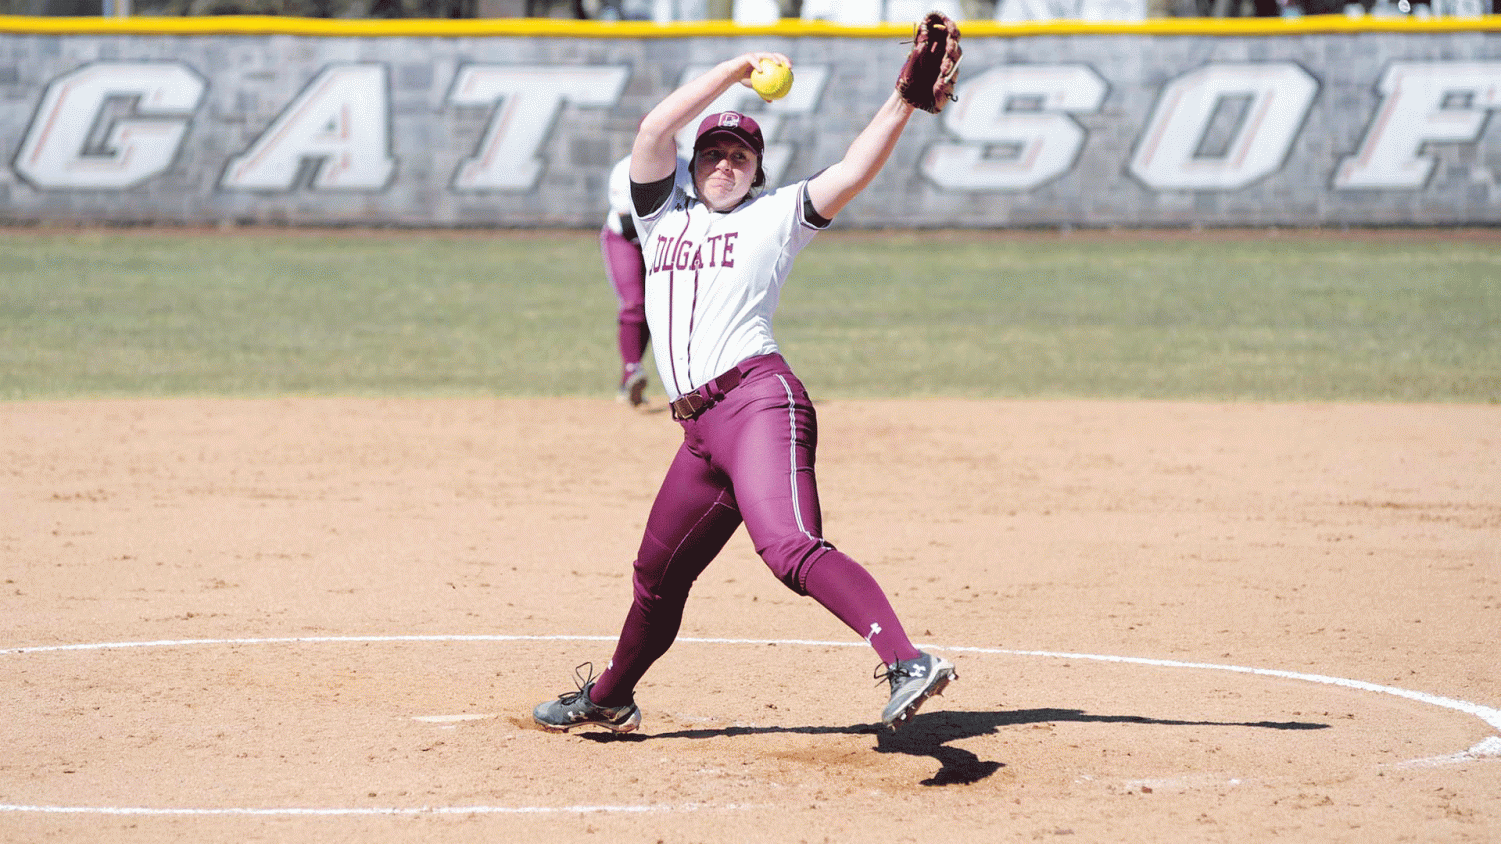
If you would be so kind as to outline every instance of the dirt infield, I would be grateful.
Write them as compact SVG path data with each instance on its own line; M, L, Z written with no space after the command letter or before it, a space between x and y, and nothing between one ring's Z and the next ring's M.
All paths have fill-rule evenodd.
M852 632L769 577L741 533L699 582L678 644L637 690L646 720L636 736L547 735L528 726L532 705L569 687L574 665L605 660L629 599L629 565L650 500L679 435L666 417L591 400L484 401L298 399L0 403L0 559L0 842L322 841L773 842L811 841L1497 842L1501 824L1501 407L969 401L824 401L819 465L828 535L882 581L915 639L954 659L961 678L896 737L875 729L885 692L870 677L876 658Z

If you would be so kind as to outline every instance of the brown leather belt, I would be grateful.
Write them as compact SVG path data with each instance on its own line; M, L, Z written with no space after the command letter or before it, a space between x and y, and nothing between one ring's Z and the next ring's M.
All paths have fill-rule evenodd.
M741 382L743 374L737 366L708 383L672 402L671 407L673 418L677 420L692 420L724 398L726 394Z

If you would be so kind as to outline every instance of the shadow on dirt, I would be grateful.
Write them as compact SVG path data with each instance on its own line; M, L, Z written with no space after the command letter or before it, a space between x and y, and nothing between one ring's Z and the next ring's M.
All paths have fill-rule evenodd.
M1328 724L1303 722L1228 722L1167 719L1128 715L1097 715L1078 710L1056 709L1036 709L1009 711L941 711L917 715L899 732L878 731L877 752L930 756L940 763L940 770L921 784L932 786L971 784L990 776L1003 767L1003 763L983 760L968 750L947 745L951 742L996 733L1001 727L1060 722L1109 723L1146 725L1241 727L1283 730L1302 730L1325 729Z
M1078 710L1048 708L1010 711L941 711L918 714L898 732L894 733L876 724L814 727L788 727L778 726L683 730L650 734L582 733L579 737L602 742L625 742L670 739L705 739L774 734L829 735L872 735L876 737L876 752L932 757L940 763L940 769L921 785L936 786L973 784L990 776L1003 767L1003 763L981 759L971 751L947 745L951 742L997 733L1002 727L1061 722L1122 724L1150 726L1182 726L1239 727L1279 730L1315 730L1329 728L1328 724L1312 722L1235 722L1168 719L1129 715L1097 715Z

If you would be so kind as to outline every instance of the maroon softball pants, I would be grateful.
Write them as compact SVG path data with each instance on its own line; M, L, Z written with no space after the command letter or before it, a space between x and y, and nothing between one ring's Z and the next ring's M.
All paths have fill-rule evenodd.
M740 365L742 380L736 387L694 419L679 421L685 435L652 506L634 566L633 600L610 664L596 683L591 698L605 706L624 704L649 667L668 650L678 633L691 586L743 522L757 552L773 573L794 592L811 596L866 640L886 664L918 656L881 587L864 568L824 539L814 466L817 435L816 415L806 390L779 354L751 358Z

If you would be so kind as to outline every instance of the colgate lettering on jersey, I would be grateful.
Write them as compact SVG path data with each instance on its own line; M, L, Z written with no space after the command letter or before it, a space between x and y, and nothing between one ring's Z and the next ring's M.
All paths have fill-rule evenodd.
M779 351L771 332L771 319L793 258L821 228L803 218L807 180L752 196L729 212L714 212L687 194L690 183L682 178L657 213L640 217L646 263L646 314L658 370L672 400L705 384L746 359Z
M731 268L735 267L733 254L735 242L739 236L739 232L727 232L708 237L705 243L698 244L686 238L676 239L661 235L657 236L653 264L648 270L655 272L667 270L692 271L722 267Z

